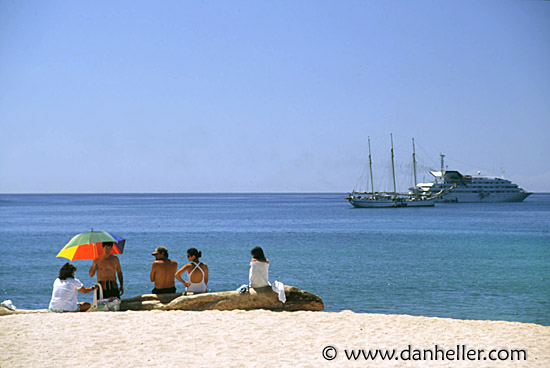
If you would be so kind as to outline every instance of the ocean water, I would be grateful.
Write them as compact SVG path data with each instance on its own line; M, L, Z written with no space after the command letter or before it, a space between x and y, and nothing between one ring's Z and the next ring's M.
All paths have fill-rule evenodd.
M519 321L550 325L550 194L534 194L521 203L483 204L439 204L432 208L354 209L344 199L345 193L320 194L188 194L0 195L0 300L11 299L18 308L47 308L53 284L60 268L67 260L55 255L75 234L93 229L109 231L127 239L124 255L119 255L124 275L126 297L149 293L153 286L149 279L153 248L162 245L168 248L170 257L182 265L186 262L186 251L190 246L201 250L210 270L209 291L233 290L247 281L251 247L261 245L270 261L270 278L318 294L324 301L326 311L351 310L357 312L418 315L471 319ZM87 276L92 261L79 260L73 262L77 268L76 275L87 287L95 282ZM80 294L80 300L91 301L91 295ZM184 288L177 282L178 291Z

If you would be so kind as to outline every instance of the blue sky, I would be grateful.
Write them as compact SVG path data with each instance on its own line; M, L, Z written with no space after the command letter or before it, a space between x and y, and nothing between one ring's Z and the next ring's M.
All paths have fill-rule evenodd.
M503 175L530 191L550 192L550 2L535 1L382 1L205 1L121 2L0 1L0 193L179 192L348 192L356 187L367 160L367 136L371 136L377 176L385 176L382 162L389 157L389 134L393 132L398 162L410 162L411 138L415 138L421 168L420 179L430 180L427 168L439 168L439 153L445 153L448 167L472 174Z

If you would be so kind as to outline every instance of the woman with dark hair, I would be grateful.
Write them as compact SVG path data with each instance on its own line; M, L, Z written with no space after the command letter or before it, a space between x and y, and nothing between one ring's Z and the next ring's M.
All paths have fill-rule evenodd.
M89 288L85 288L80 280L76 279L74 276L76 270L75 266L69 263L65 263L61 268L59 272L59 277L54 281L52 296L48 310L55 312L84 312L90 308L90 303L84 302L78 303L78 291L86 294L96 289L96 285Z
M189 262L176 272L175 277L186 286L188 292L199 293L203 293L207 292L207 286L209 274L208 271L208 266L204 263L200 262L199 259L203 253L195 248L191 248L187 250L187 255ZM188 272L188 282L182 279L181 275L186 272Z
M256 247L251 250L252 259L250 263L249 278L249 286L253 288L258 288L268 286L270 286L269 279L269 260L267 260L261 247Z

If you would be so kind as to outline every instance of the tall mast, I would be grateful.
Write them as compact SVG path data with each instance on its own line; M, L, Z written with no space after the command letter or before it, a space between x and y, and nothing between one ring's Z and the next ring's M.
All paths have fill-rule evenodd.
M444 159L445 155L441 153L440 152L441 164L441 182L443 183L445 182L444 178L445 176Z
M370 140L370 136L368 137L369 155L369 164L370 172L371 188L373 196L374 196L373 176L372 171L372 166L371 151Z
M414 181L414 188L415 198L418 198L417 183L416 161L415 155L415 151L414 138L412 138L413 153L412 154L413 163Z
M392 167L393 185L394 189L393 192L393 196L394 200L397 196L396 185L395 177L394 160L393 138L392 133L391 135L390 133L391 141L391 157Z

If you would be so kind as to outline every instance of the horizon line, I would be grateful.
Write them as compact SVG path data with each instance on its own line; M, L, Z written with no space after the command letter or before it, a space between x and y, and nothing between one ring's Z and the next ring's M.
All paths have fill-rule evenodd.
M0 193L0 195L85 195L89 194L93 195L100 194L324 194L345 193L349 193L349 191L338 192L332 191L283 191L279 192L275 191L267 191L263 192L259 191L251 191L247 192L243 191L227 192L223 192L221 191L217 192L211 191L213 192L18 192Z

